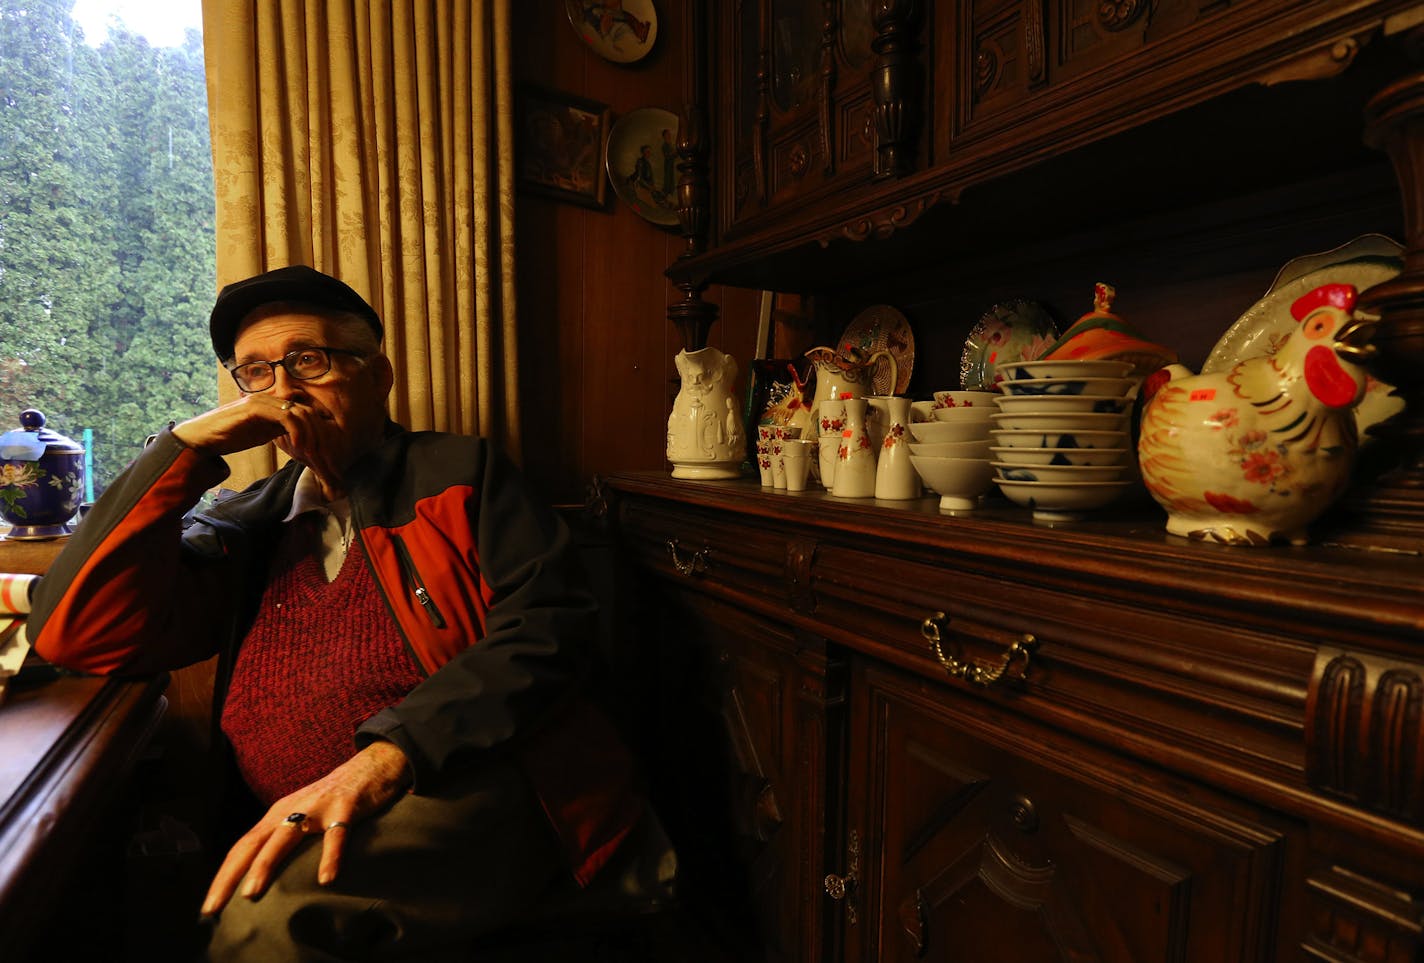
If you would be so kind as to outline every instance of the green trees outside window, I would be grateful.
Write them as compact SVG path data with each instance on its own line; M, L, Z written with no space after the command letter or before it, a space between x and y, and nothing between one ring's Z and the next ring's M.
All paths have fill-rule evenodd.
M31 406L44 411L52 428L82 443L91 429L92 473L96 494L134 457L147 434L215 404L217 371L207 338L205 319L215 297L214 196L201 36L190 30L182 47L156 48L136 33L114 30L98 49L88 46L69 13L74 0L0 0L0 432L19 427L19 411Z

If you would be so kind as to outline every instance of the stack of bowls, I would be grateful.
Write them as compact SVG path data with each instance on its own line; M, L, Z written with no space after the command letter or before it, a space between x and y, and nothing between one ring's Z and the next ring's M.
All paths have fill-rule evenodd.
M1111 361L1035 361L1014 363L999 369L1006 376L999 384L998 412L992 416L992 465L998 475L992 480L1011 501L1032 509L1035 519L1050 520L1074 519L1091 510L1105 506L1123 494L1138 477L1131 441L1130 417L1139 381L1131 376L1131 363Z
M932 421L913 421L909 427L914 440L909 446L911 462L926 488L940 495L940 509L950 511L964 511L976 508L982 495L990 489L994 472L990 455L990 435L991 419L998 410L995 401L997 393L982 391L938 391L931 411Z

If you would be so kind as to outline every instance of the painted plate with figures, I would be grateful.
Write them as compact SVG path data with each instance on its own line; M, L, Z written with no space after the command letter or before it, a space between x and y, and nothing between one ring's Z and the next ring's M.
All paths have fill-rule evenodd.
M675 226L679 223L676 208L676 147L679 128L679 117L671 111L650 107L633 110L615 122L607 142L605 167L617 196L645 219L662 226Z
M645 57L655 45L658 25L656 12L652 0L565 0L565 9L571 25L585 43L600 56L615 63L633 63Z

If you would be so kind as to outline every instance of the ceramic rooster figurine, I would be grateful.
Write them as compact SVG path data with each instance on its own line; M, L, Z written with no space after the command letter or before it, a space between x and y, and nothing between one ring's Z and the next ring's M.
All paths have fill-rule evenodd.
M1195 376L1178 364L1167 367L1147 379L1138 451L1142 477L1150 493L1167 511L1169 533L1231 544L1266 544L1277 539L1303 545L1306 527L1346 489L1358 443L1352 410L1365 394L1366 374L1339 352L1341 331L1350 324L1357 293L1352 285L1326 283L1294 301L1290 310L1299 325L1272 355L1244 360L1230 370Z

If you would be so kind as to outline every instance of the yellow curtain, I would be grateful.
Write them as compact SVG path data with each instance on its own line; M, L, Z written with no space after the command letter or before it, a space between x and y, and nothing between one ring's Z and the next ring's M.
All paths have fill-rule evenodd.
M509 0L203 0L204 37L217 204L217 270L219 286L285 264L306 263L341 278L369 298L386 323L385 346L398 374L390 414L408 427L489 436L519 461L518 357L515 333L513 138ZM275 468L275 449L232 458L235 486L263 476ZM222 398L236 394L229 377L220 374Z

